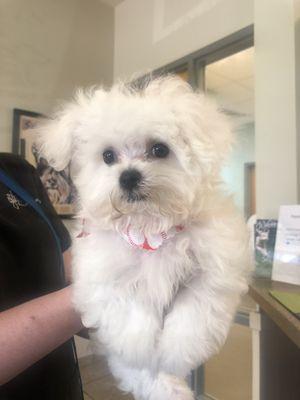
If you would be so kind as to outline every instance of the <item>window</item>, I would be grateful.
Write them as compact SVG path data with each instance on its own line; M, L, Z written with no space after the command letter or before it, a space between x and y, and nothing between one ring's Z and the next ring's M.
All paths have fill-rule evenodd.
M188 82L195 88L204 90L209 95L215 98L222 109L231 118L236 136L236 143L231 157L223 168L222 175L227 191L233 195L236 204L247 220L255 211L255 173L254 150L255 141L254 122L254 61L253 28L250 27L207 47L155 71L154 76L166 73L175 73Z

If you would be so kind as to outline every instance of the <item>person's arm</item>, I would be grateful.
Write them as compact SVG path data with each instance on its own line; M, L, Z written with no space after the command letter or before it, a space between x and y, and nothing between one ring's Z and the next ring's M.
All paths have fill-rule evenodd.
M71 286L41 297L12 308L0 313L0 385L4 384L47 354L66 341L83 327L79 316L75 311L72 305L71 298Z

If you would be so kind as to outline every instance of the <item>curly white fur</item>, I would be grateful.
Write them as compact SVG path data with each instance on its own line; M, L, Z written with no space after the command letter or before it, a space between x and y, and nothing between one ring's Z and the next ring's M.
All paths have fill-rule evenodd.
M71 161L76 170L74 181L79 193L80 215L88 222L90 235L80 239L74 238L73 246L74 266L74 301L85 325L93 329L93 337L107 356L111 370L123 390L132 392L137 400L186 400L194 398L184 379L190 370L203 363L220 348L224 342L241 295L246 291L249 274L248 245L245 225L232 203L221 191L219 174L221 165L231 147L233 138L226 118L220 114L214 104L202 94L196 93L180 79L171 76L152 80L140 90L119 83L109 91L100 88L78 93L74 101L62 108L52 121L45 124L41 130L43 152L55 168L62 169ZM182 224L185 229L153 252L131 247L119 234L129 223L148 233L157 233ZM119 184L120 173L130 167L139 170L143 178L139 189L140 201L128 201ZM149 156L149 145L162 142L170 147L168 158L154 159ZM104 163L102 153L107 148L115 150L117 160L112 166Z

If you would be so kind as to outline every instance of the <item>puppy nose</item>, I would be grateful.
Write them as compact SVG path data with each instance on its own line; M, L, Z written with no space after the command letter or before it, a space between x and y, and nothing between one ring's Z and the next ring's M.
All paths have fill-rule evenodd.
M136 188L141 180L142 179L142 175L141 174L138 170L134 169L130 169L123 171L119 178L120 186L124 189L128 190L132 190Z

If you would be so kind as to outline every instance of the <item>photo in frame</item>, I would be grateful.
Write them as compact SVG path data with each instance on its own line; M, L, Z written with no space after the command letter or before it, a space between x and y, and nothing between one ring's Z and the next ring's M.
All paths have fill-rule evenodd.
M57 171L50 166L45 158L40 156L36 143L36 131L34 130L40 120L46 118L45 116L38 113L19 109L13 109L13 153L18 154L25 158L29 163L35 167L46 190L50 200L56 211L61 217L72 217L75 212L75 205L76 191L71 179L70 169L70 165L61 171Z

